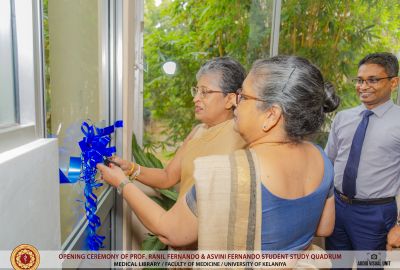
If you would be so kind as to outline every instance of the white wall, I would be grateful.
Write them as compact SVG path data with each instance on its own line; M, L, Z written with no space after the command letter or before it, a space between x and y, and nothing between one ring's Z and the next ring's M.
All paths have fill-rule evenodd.
M60 214L58 171L58 148L56 139L40 139L30 143L26 144L8 151L0 153L0 180L1 184L0 193L0 250L11 250L21 244L30 244L41 250L58 250L61 248L60 231Z

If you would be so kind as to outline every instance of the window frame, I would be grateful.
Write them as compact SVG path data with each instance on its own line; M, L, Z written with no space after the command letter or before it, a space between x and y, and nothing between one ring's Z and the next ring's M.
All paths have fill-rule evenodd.
M121 6L118 10L122 10L122 5L120 1L116 2L112 0L99 0L101 21L99 21L99 26L101 30L101 46L100 51L102 59L100 68L101 72L101 87L100 94L101 98L100 102L104 109L99 112L100 118L104 119L108 124L114 123L117 119L121 119L122 111L116 102L121 99L118 93L122 92L122 72L119 76L118 61L118 57L120 54L119 47L122 43L122 30L117 30L120 25L121 17L116 14L117 7ZM116 233L116 218L115 203L116 199L115 190L112 186L108 186L98 197L96 214L102 221L102 225L99 229L100 232L103 228L103 220L109 217L111 230L110 237L111 235L109 249L114 250L117 242L115 238ZM77 250L81 250L85 248L85 244L88 233L88 222L86 216L83 216L66 238L61 244L61 250L66 251ZM45 118L45 85L44 74L45 58L43 44L40 51L42 78L43 96L42 103L43 126L42 128L44 136L47 136L47 132ZM121 148L122 134L117 128L115 137L113 136L112 144L117 146L117 155L122 152ZM41 29L43 33L43 0L36 0L40 2L37 10L39 14ZM77 269L82 261L76 260L76 267ZM117 36L119 32L121 36Z
M32 1L20 1L10 0L12 21L13 43L13 62L16 112L16 123L9 125L0 127L0 153L4 152L44 137L43 128L43 118L40 111L43 103L42 72L40 67L41 39L41 27L38 19L37 6L40 4L38 0Z

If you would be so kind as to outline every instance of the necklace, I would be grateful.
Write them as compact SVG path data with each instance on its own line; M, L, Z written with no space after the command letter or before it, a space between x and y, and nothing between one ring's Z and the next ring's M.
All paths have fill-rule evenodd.
M275 142L261 142L253 144L250 144L249 147L253 148L255 146L260 145L260 146L262 145L277 146L286 144L295 143L291 141L277 141Z

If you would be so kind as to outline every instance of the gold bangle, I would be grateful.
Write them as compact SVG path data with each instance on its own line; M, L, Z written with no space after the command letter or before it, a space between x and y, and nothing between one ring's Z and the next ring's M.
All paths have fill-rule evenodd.
M138 164L136 164L137 169L134 173L129 176L129 179L132 181L137 180L137 177L140 175L141 171L141 166Z
M137 177L140 175L141 171L141 167L138 163L138 168L132 176L134 180L137 180Z
M128 176L131 176L133 174L135 167L136 167L134 162L131 162L131 166L132 164L131 168L128 173Z

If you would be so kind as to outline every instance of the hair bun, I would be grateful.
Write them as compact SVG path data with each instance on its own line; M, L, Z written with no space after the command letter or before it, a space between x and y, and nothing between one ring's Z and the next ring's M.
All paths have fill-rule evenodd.
M328 82L324 82L324 90L326 94L326 97L323 106L322 105L323 111L324 113L328 113L334 111L338 107L340 103L340 99L339 96L337 96L335 92L335 88L332 83Z

